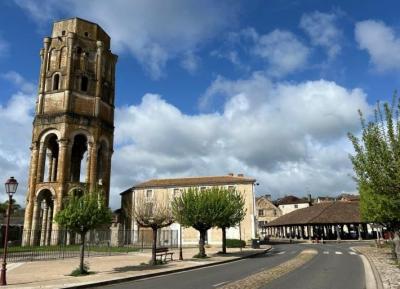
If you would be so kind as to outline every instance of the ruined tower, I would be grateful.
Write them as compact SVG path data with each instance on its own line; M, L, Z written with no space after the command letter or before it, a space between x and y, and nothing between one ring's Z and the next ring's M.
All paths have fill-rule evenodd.
M33 128L31 155L23 240L23 245L46 245L57 242L57 224L53 223L53 216L62 208L63 200L69 195L82 192L82 187L102 189L108 205L109 197L111 159L113 148L114 114L115 69L117 58L110 50L110 38L99 25L77 18L54 22L51 37L44 38L44 45L40 52L41 64L38 95Z

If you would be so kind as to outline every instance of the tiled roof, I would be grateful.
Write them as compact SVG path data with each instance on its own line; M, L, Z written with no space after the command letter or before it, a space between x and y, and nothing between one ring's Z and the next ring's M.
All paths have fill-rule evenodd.
M217 176L195 177L178 178L164 179L154 179L135 185L131 188L121 193L122 194L129 192L132 189L152 188L161 187L181 187L202 186L206 186L208 185L213 186L235 184L240 184L253 183L257 180L247 177L233 176L227 175L229 176Z
M301 199L295 196L285 196L284 198L277 200L277 204L279 205L296 204L304 203L308 203L308 201L303 199Z
M359 202L353 202L338 201L334 202L328 202L316 204L307 208L299 209L278 218L270 222L267 226L293 225L318 224L332 224L355 223L362 223L359 207Z

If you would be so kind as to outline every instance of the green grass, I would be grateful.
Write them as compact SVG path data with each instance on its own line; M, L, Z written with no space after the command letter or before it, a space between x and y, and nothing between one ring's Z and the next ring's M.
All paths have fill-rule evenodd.
M7 252L12 253L37 252L51 252L56 251L54 252L65 251L80 251L80 245L69 245L65 246L57 245L52 246L29 246L9 247ZM85 251L89 249L90 251L97 252L112 252L116 253L121 252L121 253L128 252L135 252L140 250L138 248L124 247L119 247L97 246L90 246L90 245L85 247Z

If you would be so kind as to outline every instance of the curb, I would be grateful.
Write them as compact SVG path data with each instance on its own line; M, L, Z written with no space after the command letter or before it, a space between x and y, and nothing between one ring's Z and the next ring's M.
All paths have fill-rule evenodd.
M271 247L262 251L247 255L248 256L239 257L232 259L216 262L189 267L154 273L143 275L134 276L128 277L124 277L116 279L89 283L85 284L77 285L72 286L60 287L60 289L77 289L90 288L109 285L126 282L144 279L148 278L155 277L192 270L197 269L218 265L232 262L253 257L264 254L271 250L272 246Z
M370 257L364 254L358 250L357 251L357 247L351 247L352 250L357 252L358 253L362 255L366 258L370 265L375 279L376 288L379 289L384 289L382 280L380 275L374 264L370 258Z

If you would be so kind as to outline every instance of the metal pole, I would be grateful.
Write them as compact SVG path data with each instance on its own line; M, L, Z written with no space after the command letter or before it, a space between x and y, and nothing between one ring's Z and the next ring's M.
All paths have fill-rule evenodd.
M182 245L182 227L180 223L180 240L179 255L179 260L183 260L183 256Z
M241 224L239 221L239 231L240 245L240 252L242 252L242 244L241 229Z
M6 229L5 233L4 244L3 261L1 271L1 286L3 286L7 285L6 278L6 265L7 265L6 261L8 244L8 234L10 219L11 210L12 202L12 196L13 195L9 194L9 200L7 212L7 222Z

